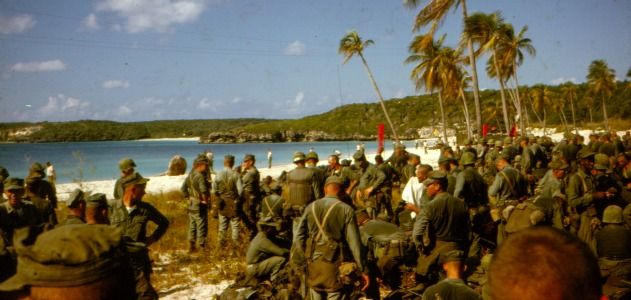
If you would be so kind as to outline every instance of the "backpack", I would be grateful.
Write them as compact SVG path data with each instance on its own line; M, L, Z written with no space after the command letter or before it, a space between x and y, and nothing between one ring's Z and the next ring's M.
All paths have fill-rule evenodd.
M310 237L307 241L306 249L305 253L307 257L307 285L317 291L321 291L332 292L341 289L343 285L339 278L339 268L342 263L341 246L339 242L329 238L327 234L324 230L328 217L335 206L341 202L337 201L329 206L322 220L318 220L315 210L315 205L311 205L314 220L318 228L318 232L315 237ZM321 254L314 259L312 255L316 252Z
M514 207L507 219L505 228L505 232L508 234L514 233L527 228L535 225L539 223L543 216L543 211L532 203L530 202L523 202Z

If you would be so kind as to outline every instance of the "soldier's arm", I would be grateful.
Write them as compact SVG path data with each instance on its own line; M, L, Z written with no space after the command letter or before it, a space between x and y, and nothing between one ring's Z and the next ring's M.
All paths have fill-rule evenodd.
M355 261L357 264L360 271L365 272L365 267L364 269L366 259L365 256L366 251L362 251L362 244L359 229L357 225L356 219L352 209L348 209L345 214L346 218L345 219L346 232L345 237Z
M497 196L500 190L503 179L503 175L500 173L501 171L497 173L494 180L492 184L489 188L488 193L489 196Z
M386 177L384 172L381 170L375 167L373 173L375 177L374 182L374 183L372 186L372 190L375 191L379 189L383 183Z
M184 197L184 198L188 198L189 196L188 188L187 184L188 180L188 175L182 183L180 190L182 193Z
M426 209L422 209L417 216L415 222L413 226L413 234L412 232L413 242L419 247L423 247L423 235L424 235L429 223L428 214L428 206Z
M312 172L311 185L312 192L315 198L315 199L319 199L323 197L321 187L320 189L320 184L319 180L321 180L317 177L315 172Z
M291 260L298 264L303 264L305 261L305 247L307 239L308 233L307 215L311 212L311 206L313 203L306 207L299 221L299 224L292 244L291 255Z
M454 197L462 199L463 198L461 194L464 188L465 180L465 178L463 172L459 172L456 178L456 182L454 190Z
M168 228L170 223L168 219L161 213L157 209L152 206L150 206L149 220L155 223L157 227L151 235L147 239L147 247L153 243L158 241L166 232Z
M262 249L264 252L269 253L275 256L285 256L289 254L289 250L285 248L280 247L273 242L269 239L265 238L261 240L261 244L259 245L259 249Z
M582 188L582 182L579 176L576 174L570 177L569 183L566 189L566 192L568 200L568 204L572 207L582 210L591 204L592 200L592 195L586 191L581 192Z

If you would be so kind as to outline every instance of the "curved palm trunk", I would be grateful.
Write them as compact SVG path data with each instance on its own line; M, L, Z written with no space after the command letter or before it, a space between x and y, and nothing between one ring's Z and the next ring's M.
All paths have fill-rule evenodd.
M367 72L372 85L376 92L379 98L381 107L385 115L387 121L392 131L394 138L397 143L399 142L399 139L395 129L387 111L386 108L383 97L380 91L369 67L365 59L361 53L359 53L359 55L365 68Z
M603 94L602 98L602 102L603 114L605 127L608 132L610 130L608 120L606 106L605 100L605 96Z
M509 135L510 133L510 125L508 117L508 112L506 102L505 89L503 80L502 80L500 71L498 63L496 58L497 54L496 52L493 56L493 61L495 68L497 77L500 84L500 92L502 104L503 116L506 129L506 134Z
M442 92L438 92L439 104L441 113L442 125L443 138L445 143L447 143L448 139L447 140L446 121L446 117L444 109L442 96Z
M519 119L520 127L522 136L526 136L526 130L524 117L522 113L521 98L520 100L519 85L517 75L517 68L515 60L513 63L514 80L515 82L516 97L517 105L516 104L517 112Z
M481 110L477 70L476 61L474 54L473 45L470 37L467 41L468 55L470 61L472 77L472 81L474 100L475 109L476 117L476 125L477 135L481 135L482 129ZM468 17L467 9L465 0L462 0L461 3L463 11L463 16L466 20Z

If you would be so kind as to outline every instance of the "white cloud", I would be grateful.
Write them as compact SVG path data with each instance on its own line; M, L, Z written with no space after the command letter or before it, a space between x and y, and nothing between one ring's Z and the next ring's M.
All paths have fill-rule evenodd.
M290 44L285 48L284 53L285 55L296 56L300 56L305 55L306 51L306 45L300 41L296 40Z
M304 94L301 90L296 96L294 100L294 104L297 106L300 106L302 103L304 99Z
M90 30L98 30L100 27L96 16L94 13L90 13L82 22L82 25L86 28Z
M50 96L46 105L39 109L39 112L44 116L58 117L61 115L71 114L76 117L80 117L88 115L89 111L90 103L76 98L66 96L63 94L59 94L55 96Z
M233 98L231 102L234 104L240 103L241 102L241 98L240 97L237 97Z
M39 72L56 71L60 71L66 69L66 66L61 60L58 59L54 60L45 61L37 62L27 62L25 63L21 62L14 64L11 68L12 71L19 72Z
M120 106L119 106L116 112L117 115L120 116L125 116L129 115L133 112L131 108L125 104Z
M199 102L197 106L198 109L207 109L211 107L211 103L208 98L202 98Z
M36 22L31 15L20 15L18 16L10 17L6 17L0 16L0 33L5 34L21 33L30 29L35 26Z
M130 83L128 81L118 80L106 80L108 81L104 81L102 85L104 89L105 88L109 89L120 88L126 88L130 87Z
M573 77L569 78L559 77L559 78L551 80L550 83L554 85L558 85L569 81L570 82L577 83L577 82L576 78Z
M121 18L125 19L124 30L130 33L136 33L150 30L154 30L158 32L167 32L172 31L172 26L178 24L183 24L195 21L204 10L206 6L205 1L201 0L137 0L133 1L107 0L103 0L96 5L98 11L112 12L118 14Z
M401 98L405 97L405 95L403 91L402 90L398 90L395 96L395 98Z

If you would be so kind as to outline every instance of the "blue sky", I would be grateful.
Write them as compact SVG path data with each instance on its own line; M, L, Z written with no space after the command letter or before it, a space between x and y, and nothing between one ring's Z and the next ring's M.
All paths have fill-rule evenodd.
M339 41L346 32L356 29L363 38L375 40L375 44L365 50L365 55L385 98L401 97L418 93L408 77L412 66L402 63L408 55L407 46L413 37L412 22L417 10L406 9L400 0L312 1L278 0L71 0L61 1L1 0L0 5L0 122L31 121L61 121L85 119L104 119L120 121L136 121L160 119L205 119L250 117L273 118L295 118L327 111L341 104L376 101L376 97L360 61L355 59L344 65L337 49ZM631 65L631 0L468 0L469 13L479 11L488 13L498 10L518 30L525 25L537 51L536 57L527 57L519 72L520 84L555 83L567 81L583 82L590 62L595 59L605 59L621 80ZM461 10L449 14L438 32L447 34L446 45L455 46L462 27ZM497 88L499 84L482 74L480 80L480 88ZM484 70L485 57L478 64L478 70Z

